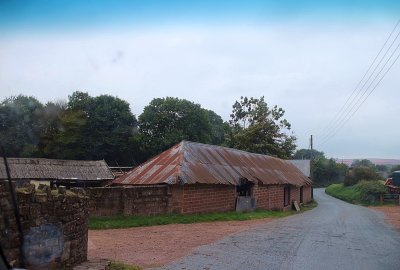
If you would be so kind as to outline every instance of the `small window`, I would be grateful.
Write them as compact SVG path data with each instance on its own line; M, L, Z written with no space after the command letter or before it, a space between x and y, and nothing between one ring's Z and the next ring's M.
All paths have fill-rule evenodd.
M288 206L290 203L290 186L285 186L284 189L284 206Z
M303 187L300 187L300 203L303 203Z

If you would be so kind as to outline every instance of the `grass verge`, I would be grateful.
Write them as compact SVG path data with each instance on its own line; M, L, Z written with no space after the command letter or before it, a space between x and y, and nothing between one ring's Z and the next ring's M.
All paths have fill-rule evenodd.
M342 184L332 184L325 189L325 193L326 193L334 197L350 203L359 204L361 203L361 195L360 191L355 188L354 186L350 186L346 187Z
M394 203L388 202L384 202L382 203L378 201L374 201L376 202L362 200L362 193L361 191L356 185L352 186L345 186L342 184L332 184L325 189L325 193L326 193L334 197L339 199L353 204L357 204L367 206L391 205L394 205Z
M139 270L143 269L138 266L132 265L123 264L125 263L116 262L112 261L110 265L110 270Z
M95 230L102 229L111 229L124 228L148 226L172 224L184 224L204 222L223 221L238 221L258 219L269 218L275 218L284 217L303 212L311 209L317 206L316 202L313 201L302 207L300 212L297 212L293 210L289 211L277 211L257 210L253 212L245 213L230 212L220 213L192 214L168 214L153 216L134 216L126 217L122 216L104 217L94 217L89 219L89 229Z

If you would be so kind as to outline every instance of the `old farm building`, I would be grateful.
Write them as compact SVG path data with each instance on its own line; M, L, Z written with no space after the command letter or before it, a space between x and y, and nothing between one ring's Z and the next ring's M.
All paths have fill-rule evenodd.
M10 170L11 178L16 181L17 185L22 185L23 183L42 184L53 186L57 186L61 185L69 187L99 187L111 182L114 178L114 176L104 160L94 161L72 160L46 159L40 158L7 158ZM4 163L0 161L0 179L6 179L7 176Z
M238 197L251 197L255 200L257 208L286 210L290 208L293 201L301 203L311 201L312 185L311 180L292 164L287 161L266 155L256 154L229 148L185 141L183 141L113 181L114 185L134 185L138 186L161 185L168 185L168 192L174 205L175 212L186 213L196 213L216 211L230 211L235 210Z

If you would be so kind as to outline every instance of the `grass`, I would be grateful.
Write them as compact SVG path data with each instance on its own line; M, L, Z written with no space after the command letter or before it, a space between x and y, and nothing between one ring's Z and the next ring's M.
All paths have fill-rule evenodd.
M325 189L326 193L334 197L353 204L357 204L366 206L381 205L392 205L395 203L388 202L384 202L382 203L378 201L373 202L369 201L362 200L362 194L360 190L356 185L352 186L345 186L342 184L333 184L329 186Z
M325 189L326 193L334 197L351 203L360 204L361 202L361 192L354 187L355 186L350 186L346 187L342 184L333 184L329 186Z
M131 216L127 217L123 216L103 217L94 217L89 219L89 229L95 230L102 229L109 229L124 228L148 226L172 224L186 224L203 222L224 221L239 221L268 218L277 218L284 217L299 213L293 210L289 211L277 211L257 210L253 212L243 213L232 212L199 214L166 214L154 216ZM317 206L316 202L312 201L302 208L300 212L303 212L309 210Z
M110 270L139 270L143 269L138 266L132 265L128 265L123 263L117 262L111 262L110 266Z

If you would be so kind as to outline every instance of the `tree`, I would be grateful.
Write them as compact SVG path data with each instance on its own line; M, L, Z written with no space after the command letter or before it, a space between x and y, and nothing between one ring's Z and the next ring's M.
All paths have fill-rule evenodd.
M344 181L344 185L346 186L350 186L356 184L362 180L370 181L371 180L379 180L382 178L375 171L373 168L367 167L353 167L346 175Z
M312 174L312 178L315 186L327 186L333 183L342 182L349 169L347 165L338 163L333 159L326 159L324 156L313 159L311 166Z
M41 155L48 158L71 159L89 159L88 157L90 148L89 145L90 144L89 140L85 138L84 130L86 125L86 116L83 111L66 110L53 122L42 137L39 147Z
M224 128L224 123L221 117L213 111L211 110L204 110L207 112L209 121L211 126L211 144L217 145L221 145L223 143L224 139L224 133L225 135Z
M375 164L374 164L369 160L367 159L357 160L358 159L354 160L353 161L351 165L352 168L356 168L363 167L370 168L374 170L376 170L376 168Z
M393 166L390 170L391 174L392 173L395 171L400 171L400 165L397 165Z
M296 137L287 133L291 130L291 125L287 120L283 118L285 111L281 108L275 106L271 109L264 100L264 96L259 99L253 98L241 97L240 101L234 102L230 121L229 121L233 134L231 143L234 148L257 153L277 156L281 158L289 158L294 152L296 145L295 146Z
M142 136L146 151L150 157L161 152L174 145L182 140L187 140L204 143L212 143L212 126L209 119L209 112L203 109L199 105L184 99L168 97L153 99L144 109L143 113L139 117L139 131Z
M131 165L136 157L137 153L132 147L131 139L137 127L137 122L135 117L130 110L129 104L125 101L113 96L103 95L92 97L87 93L76 91L69 98L66 109L53 124L52 129L47 131L43 138L43 142L40 147L44 156L51 157L74 159L105 159L109 164L127 165Z
M324 152L321 152L314 149L313 150L309 149L300 149L296 151L293 156L293 159L304 159L308 160L321 158L325 158Z
M33 155L36 152L42 127L39 123L41 113L43 106L36 98L22 95L7 98L0 103L0 140L6 149L7 155L17 157L25 157Z

